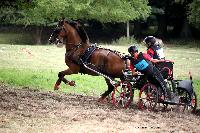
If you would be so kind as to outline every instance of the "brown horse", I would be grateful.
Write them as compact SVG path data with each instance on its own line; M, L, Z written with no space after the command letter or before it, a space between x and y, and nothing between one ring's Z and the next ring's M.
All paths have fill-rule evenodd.
M104 92L101 96L100 100L102 100L111 93L114 88L112 81L116 78L122 78L122 72L125 68L125 63L123 57L119 52L113 51L109 49L101 48L95 46L90 43L87 35L85 31L82 27L79 22L71 21L71 22L64 20L60 20L56 28L53 32L49 40L51 42L49 43L60 44L60 43L65 44L66 51L65 56L65 62L68 67L68 69L60 72L58 74L58 79L54 87L55 90L59 89L59 86L62 80L65 84L69 84L71 86L75 85L75 81L69 81L64 78L65 75L68 75L80 73L86 74L93 75L95 76L100 75L104 77L108 86L108 90Z

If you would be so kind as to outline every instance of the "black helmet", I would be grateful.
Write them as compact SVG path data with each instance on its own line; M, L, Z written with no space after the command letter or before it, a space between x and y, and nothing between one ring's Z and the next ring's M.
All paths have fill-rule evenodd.
M138 48L135 46L133 45L129 47L128 50L129 54L131 52L136 53L134 52L138 52Z
M156 43L156 38L153 36L149 36L145 37L146 38L142 41L145 43L149 46Z

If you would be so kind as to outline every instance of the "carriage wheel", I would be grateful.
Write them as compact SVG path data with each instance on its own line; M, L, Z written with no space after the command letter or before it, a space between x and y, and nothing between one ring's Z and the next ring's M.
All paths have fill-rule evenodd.
M126 81L124 81L120 82L117 86L116 85L112 93L112 101L115 106L122 108L126 108L130 105L133 100L133 96L132 87L130 83Z
M146 110L146 109L150 111L155 110L156 104L157 106L158 99L158 95L156 86L152 85L154 84L148 83L144 85L140 91L139 95L139 99L138 104L139 109Z
M191 105L190 103L191 107L190 105L191 109L191 112L194 113L196 112L197 104L197 96L195 92L194 92L192 97L191 98Z
M169 105L171 107L168 103L164 102L165 97L164 94L163 90L160 88L158 90L159 94L158 95L158 103L157 110L161 111L165 111L168 107ZM174 82L174 80L167 80L167 88L171 89L168 91L174 92L173 88L175 88L174 84L175 85L176 84L172 82Z
M158 94L158 101L157 105L156 110L161 111L165 111L167 109L168 105L168 104L164 102L165 96L163 90L159 87L157 88L158 92L157 90Z
M195 92L194 92L192 97L189 92L183 89L184 90L180 90L178 91L179 101L179 105L177 105L176 109L178 109L178 111L185 112L190 112L195 113L197 106L197 96Z

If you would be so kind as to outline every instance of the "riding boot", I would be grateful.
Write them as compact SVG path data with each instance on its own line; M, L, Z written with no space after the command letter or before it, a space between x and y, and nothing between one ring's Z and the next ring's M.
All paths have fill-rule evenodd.
M165 98L167 98L171 99L172 97L172 96L171 92L169 88L167 88L167 85L162 75L158 70L157 68L154 68L154 76L159 83L163 90L163 91Z

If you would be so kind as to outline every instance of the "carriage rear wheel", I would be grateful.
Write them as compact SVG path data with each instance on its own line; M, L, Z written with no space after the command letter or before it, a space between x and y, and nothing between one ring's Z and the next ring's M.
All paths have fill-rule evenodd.
M117 107L121 108L125 108L129 107L129 106L133 100L133 94L132 87L130 83L126 81L121 81L123 82L118 83L115 87L112 93L112 103Z
M157 87L154 85L150 83L148 83L144 85L141 89L139 94L139 98L138 105L139 109L152 111L155 110L158 100L158 94Z
M179 90L178 93L179 99L179 103L176 108L177 110L178 108L178 111L184 112L188 112L195 113L197 106L197 96L195 92L194 91L192 96L187 90L181 89L183 90Z

